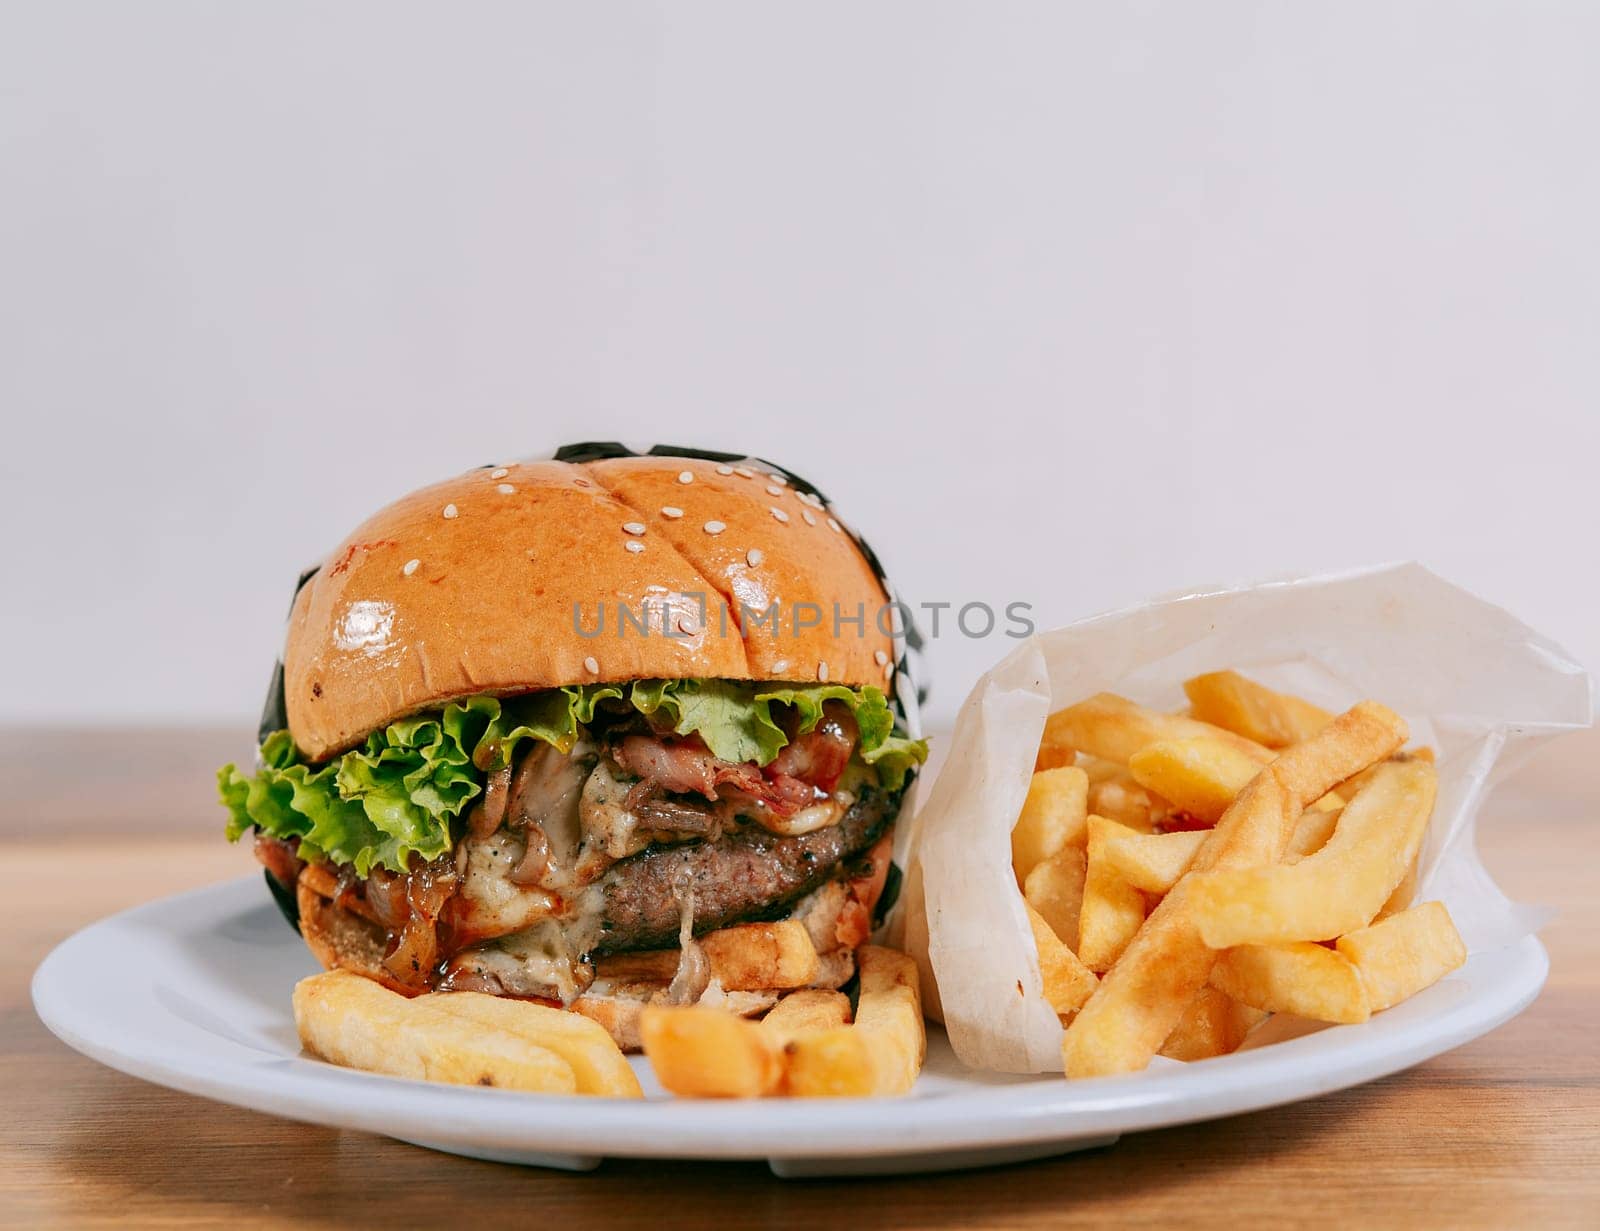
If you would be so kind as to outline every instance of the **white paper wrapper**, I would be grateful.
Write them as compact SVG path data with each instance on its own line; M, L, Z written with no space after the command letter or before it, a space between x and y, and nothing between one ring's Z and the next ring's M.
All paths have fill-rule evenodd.
M1206 671L1230 668L1338 711L1367 696L1382 701L1407 718L1414 743L1434 746L1441 778L1436 808L1422 856L1419 900L1444 900L1472 952L1508 945L1540 926L1545 912L1509 902L1484 870L1475 853L1474 822L1485 793L1539 741L1592 723L1590 679L1566 653L1504 612L1411 563L1340 575L1306 578L1163 599L1094 618L1030 639L978 682L960 712L944 763L914 822L899 938L922 962L927 1001L941 1016L958 1057L974 1068L1016 1073L1060 1071L1061 1026L1043 997L1036 953L1011 866L1009 831L1022 806L1047 714L1099 691L1113 691L1166 710L1183 705L1182 680Z

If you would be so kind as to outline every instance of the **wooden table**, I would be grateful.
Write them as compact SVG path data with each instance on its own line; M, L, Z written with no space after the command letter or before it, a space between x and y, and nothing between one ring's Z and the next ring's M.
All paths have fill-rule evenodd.
M0 1132L0 1222L33 1226L276 1224L486 1225L511 1216L560 1227L774 1226L815 1228L1074 1225L1600 1226L1600 908L1594 881L1600 853L1600 734L1568 737L1498 790L1488 809L1483 856L1511 895L1556 906L1560 915L1543 933L1554 963L1549 985L1529 1012L1494 1034L1401 1075L1301 1104L1197 1126L1128 1136L1112 1149L1020 1166L905 1180L781 1182L760 1165L612 1162L585 1176L468 1161L357 1133L304 1126L170 1092L104 1069L53 1040L33 1014L27 992L30 973L52 945L93 919L140 901L238 874L251 866L247 852L222 844L209 778L216 763L250 753L247 735L209 731L36 733L0 732L0 891L9 942L0 951L0 1044L5 1110Z

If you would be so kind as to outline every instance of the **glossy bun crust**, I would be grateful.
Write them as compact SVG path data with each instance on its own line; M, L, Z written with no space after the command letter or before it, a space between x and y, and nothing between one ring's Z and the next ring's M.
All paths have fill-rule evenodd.
M888 685L893 652L883 591L873 570L831 511L752 461L726 465L685 458L629 457L584 463L539 461L478 470L415 492L372 516L338 547L295 597L284 656L286 706L291 734L302 752L316 761L342 751L398 718L476 693L510 695L576 683L690 677ZM747 620L745 612L766 613L776 603L777 619ZM835 604L846 621L834 627Z

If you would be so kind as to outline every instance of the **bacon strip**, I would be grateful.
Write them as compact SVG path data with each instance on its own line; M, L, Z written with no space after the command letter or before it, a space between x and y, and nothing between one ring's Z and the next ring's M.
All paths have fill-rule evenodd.
M847 706L829 702L822 721L812 731L792 738L765 769L752 763L735 763L717 758L697 735L679 738L638 735L627 735L612 751L619 766L659 791L698 795L717 802L720 788L727 787L765 803L776 816L786 817L832 793L849 760L859 735Z

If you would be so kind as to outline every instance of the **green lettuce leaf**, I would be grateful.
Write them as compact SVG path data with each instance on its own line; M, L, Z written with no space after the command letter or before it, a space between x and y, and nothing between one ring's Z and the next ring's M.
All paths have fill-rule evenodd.
M235 841L252 827L278 838L300 838L302 857L352 866L362 877L378 866L406 872L414 857L430 861L452 849L452 823L483 790L486 777L509 763L522 739L538 739L566 752L605 701L624 701L646 715L661 715L678 734L697 733L715 755L728 761L768 764L788 740L772 709L775 703L795 707L801 734L815 728L829 699L851 707L860 732L858 755L876 769L883 788L896 792L926 755L926 744L894 732L894 714L880 689L825 685L794 687L711 680L668 680L566 687L504 702L484 695L449 704L442 711L400 720L370 735L361 746L319 766L305 763L286 731L273 732L261 746L256 773L247 775L230 763L218 772L219 797L229 814L227 837Z

